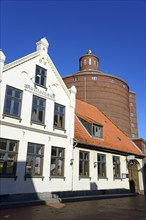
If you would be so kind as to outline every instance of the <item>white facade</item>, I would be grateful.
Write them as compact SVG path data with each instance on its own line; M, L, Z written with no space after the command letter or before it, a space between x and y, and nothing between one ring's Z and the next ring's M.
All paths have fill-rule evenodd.
M72 186L73 190L114 190L123 189L130 190L129 180L128 175L128 164L127 157L122 155L112 153L104 152L96 150L86 149L79 146L79 147L74 148L74 155L75 161L74 159L73 178L73 182ZM75 171L79 170L79 153L80 151L89 153L89 176L87 177L79 177L79 173ZM99 177L98 174L98 164L97 155L100 154L105 155L106 161L105 160L105 165L106 177ZM118 178L114 178L113 167L113 156L119 157L120 161L120 177ZM139 188L140 192L143 192L143 182L141 169L142 167L142 160L137 158L136 160L138 165L138 170Z
M44 38L37 42L37 51L28 55L9 64L4 65L5 57L1 50L1 79L0 87L1 95L0 115L1 129L1 139L2 143L0 167L1 177L1 181L0 194L10 194L44 192L71 190L72 186L72 166L69 164L72 158L72 154L74 131L74 120L75 98L76 90L74 86L68 90L50 58L47 51L48 49L48 41ZM56 152L63 148L63 157L62 174L51 174L51 166L54 168L56 159L55 158L53 164L51 165L51 148L56 146L55 151ZM32 145L33 149L37 149L38 146L40 150L38 153L41 157L38 156L38 164L36 164L37 156L35 157L35 166L33 175L27 175L28 169L31 169L30 163L27 167L26 163L28 154L28 144ZM64 115L57 118L60 127L58 127L54 124L55 118L54 119L55 103L60 106L63 106ZM18 142L18 147L16 155L12 156L11 153L14 149L5 149L5 145L9 146L11 141L14 141ZM17 163L16 172L13 172L8 166L14 165L14 159ZM7 158L7 167L4 171L4 162L6 156ZM36 74L36 66L38 66L40 73ZM19 105L17 102L18 95L20 99ZM46 75L42 75L44 70ZM13 92L10 96L9 100L9 93ZM45 83L39 80L45 80ZM35 111L35 116L32 115ZM31 153L28 157L31 158Z

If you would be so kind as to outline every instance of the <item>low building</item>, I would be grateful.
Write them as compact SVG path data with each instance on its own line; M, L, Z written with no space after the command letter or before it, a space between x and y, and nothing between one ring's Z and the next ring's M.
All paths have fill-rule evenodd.
M73 172L74 176L73 181L73 190L108 190L109 192L115 190L119 191L121 189L130 190L133 192L143 193L143 186L142 169L143 165L142 160L144 157L144 155L140 149L109 119L97 108L85 102L81 101L77 99L76 104L75 129L75 135L74 156L74 168Z
M47 193L58 190L62 191L71 190L72 184L72 167L69 162L72 158L72 154L74 133L74 120L75 98L76 90L74 86L68 90L52 61L48 54L48 41L44 38L36 43L36 51L11 63L4 65L5 60L5 56L2 51L0 52L1 76L0 88L1 94L0 117L0 128L1 132L0 143L0 176L1 180L0 189L0 194L3 195L37 193L37 195L41 197L43 193Z

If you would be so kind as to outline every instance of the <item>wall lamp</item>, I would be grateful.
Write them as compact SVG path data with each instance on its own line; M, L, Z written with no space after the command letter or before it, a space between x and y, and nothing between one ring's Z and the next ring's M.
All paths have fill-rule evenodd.
M74 165L73 164L74 159L70 159L70 165Z
M96 166L97 168L97 163L99 162L95 162L93 163L95 168Z

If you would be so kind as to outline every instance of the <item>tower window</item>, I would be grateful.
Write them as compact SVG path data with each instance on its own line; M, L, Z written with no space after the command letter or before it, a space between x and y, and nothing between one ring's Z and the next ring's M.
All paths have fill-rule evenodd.
M86 65L86 59L84 59L84 65Z
M98 77L97 76L95 77L96 76L92 77L92 80L97 80Z
M91 65L91 58L89 58L89 65Z

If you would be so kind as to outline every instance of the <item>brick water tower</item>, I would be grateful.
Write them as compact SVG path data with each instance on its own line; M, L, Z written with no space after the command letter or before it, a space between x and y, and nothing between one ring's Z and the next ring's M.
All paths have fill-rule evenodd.
M80 57L79 62L79 72L64 77L63 79L65 83L68 87L75 85L77 89L77 98L81 100L91 104L97 107L117 125L128 137L133 138L137 138L138 136L137 120L136 111L136 98L135 93L130 91L128 84L124 80L112 75L108 74L102 72L98 70L99 59L96 55L92 54L91 50L88 50L86 54Z

